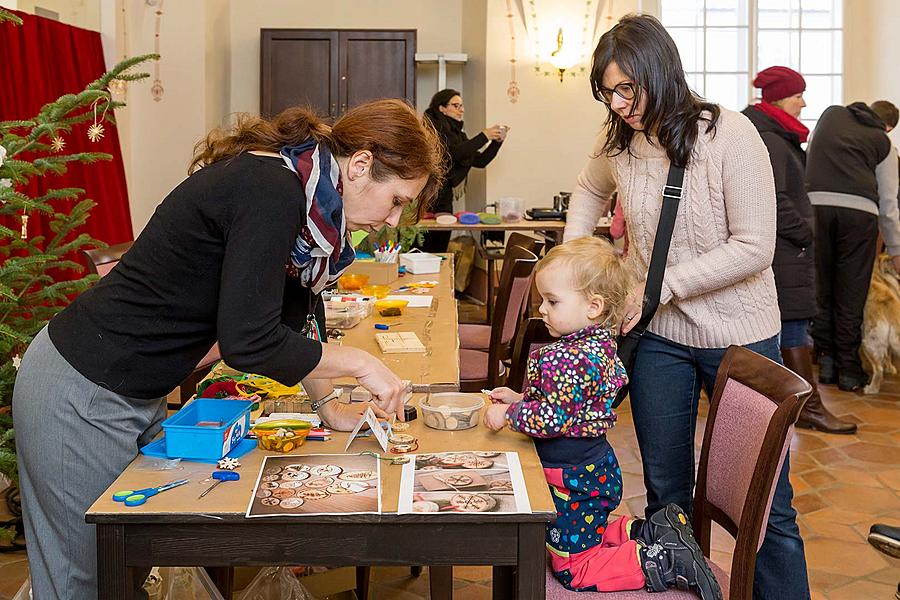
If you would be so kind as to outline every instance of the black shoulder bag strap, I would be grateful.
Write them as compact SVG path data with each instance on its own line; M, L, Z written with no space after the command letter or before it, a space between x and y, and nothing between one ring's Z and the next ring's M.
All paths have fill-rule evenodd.
M625 364L630 378L638 343L652 320L659 305L666 264L679 203L681 198L685 168L670 164L666 184L663 191L663 200L644 292L641 317L637 324L625 335L618 338L618 354ZM627 388L622 388L613 403L613 407L617 407L624 399L627 394Z

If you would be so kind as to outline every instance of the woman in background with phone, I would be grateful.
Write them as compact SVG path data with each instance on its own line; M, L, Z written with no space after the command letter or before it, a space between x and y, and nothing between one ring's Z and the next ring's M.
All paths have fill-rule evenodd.
M484 168L494 159L506 137L509 127L504 125L492 125L470 139L463 130L464 105L460 92L453 89L444 89L434 95L425 114L425 119L435 127L444 146L447 175L444 183L430 209L434 213L453 213L454 188L463 183L472 167ZM422 249L428 252L446 252L451 231L436 231L426 233Z

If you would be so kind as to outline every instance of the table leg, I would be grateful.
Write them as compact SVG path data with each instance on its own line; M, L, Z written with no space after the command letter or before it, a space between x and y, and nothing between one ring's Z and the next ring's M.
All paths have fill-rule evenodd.
M225 599L232 598L234 580L234 571L233 567L204 567L216 587Z
M97 564L98 586L98 600L131 600L133 596L132 582L125 561L125 530L123 525L103 524L96 525L97 533Z
M430 596L431 600L452 600L453 590L453 581L452 566L429 566L429 580Z
M356 566L356 593L358 600L368 600L369 592L369 587L371 572L371 567L367 566Z
M515 588L516 566L494 566L492 570L492 600L509 600L515 597Z
M544 600L546 592L546 562L545 539L545 523L528 523L519 525L518 562L515 575L516 591L516 599L521 600Z

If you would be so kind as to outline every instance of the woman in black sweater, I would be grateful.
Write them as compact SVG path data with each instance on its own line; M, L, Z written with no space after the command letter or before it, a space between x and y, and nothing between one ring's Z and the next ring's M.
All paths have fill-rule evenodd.
M507 134L508 127L497 125L487 128L472 138L468 138L463 129L464 106L461 94L454 89L444 89L434 95L424 117L432 124L439 134L445 150L445 162L447 170L447 176L430 210L435 213L453 212L453 189L464 181L472 167L484 168L494 159ZM451 232L446 231L427 232L422 249L428 252L446 252Z
M814 214L805 186L806 155L800 144L807 141L809 131L798 118L805 104L803 97L806 85L801 74L784 66L774 66L761 71L754 80L754 86L762 90L762 101L745 109L743 113L756 127L768 150L773 169L777 198L777 233L773 267L782 322L780 341L782 357L786 366L810 382L814 391L804 406L797 423L801 427L816 429L828 433L850 434L856 432L856 424L838 419L822 404L812 372L811 356L808 341L809 320L816 315L816 296L814 250Z
M36 336L21 362L13 397L14 422L17 432L18 463L34 596L42 599L96 597L95 527L84 524L84 512L158 432L166 411L165 395L178 385L217 340L225 362L239 370L266 375L288 386L301 382L313 400L326 401L318 410L324 421L335 429L349 430L359 418L359 408L326 400L332 396L331 378L350 376L372 393L377 414L403 417L401 381L378 358L358 349L324 343L324 316L319 294L347 268L355 256L348 232L397 225L404 206L417 201L420 213L438 191L442 176L440 141L431 129L423 126L412 109L401 101L387 100L359 105L329 127L305 109L290 109L271 120L243 116L231 132L213 131L196 149L190 176L167 196L118 266L75 301Z

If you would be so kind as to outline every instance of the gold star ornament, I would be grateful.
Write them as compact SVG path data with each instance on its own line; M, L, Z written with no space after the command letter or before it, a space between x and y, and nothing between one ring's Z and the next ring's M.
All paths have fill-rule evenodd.
M64 139L60 136L55 136L51 143L51 149L55 152L60 152L65 149L66 143Z
M105 131L102 123L95 122L88 128L87 135L90 141L95 143L99 141L103 136Z

